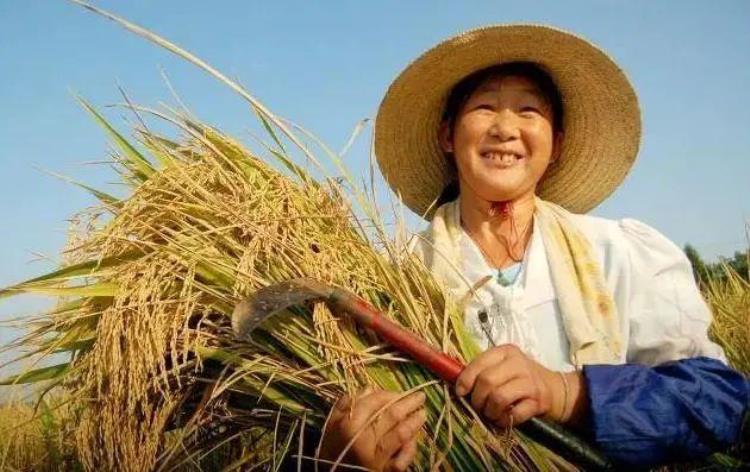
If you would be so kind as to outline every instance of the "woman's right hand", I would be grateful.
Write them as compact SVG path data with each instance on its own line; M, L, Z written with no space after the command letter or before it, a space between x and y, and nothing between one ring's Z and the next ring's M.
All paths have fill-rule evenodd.
M324 435L320 453L321 458L330 461L336 461L346 446L356 437L341 462L363 466L376 471L405 471L415 458L417 450L417 435L426 419L426 413L424 409L425 395L421 392L413 393L399 400L399 393L373 389L369 387L352 396L344 396L334 405ZM390 405L375 418L370 418L390 403Z

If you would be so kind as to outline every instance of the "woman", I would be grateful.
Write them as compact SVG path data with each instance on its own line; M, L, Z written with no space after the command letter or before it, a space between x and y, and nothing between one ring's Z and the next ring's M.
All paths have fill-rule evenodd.
M635 220L611 221L584 215L614 191L634 163L640 137L640 114L634 90L618 66L595 46L570 34L543 26L512 25L482 28L449 39L421 56L394 81L381 105L376 123L376 154L383 174L408 207L430 220L429 228L415 239L414 251L457 300L464 301L466 325L487 350L471 362L458 379L456 394L467 395L476 410L501 426L517 425L537 415L587 430L604 452L617 461L643 466L700 456L736 441L748 400L748 381L724 365L723 351L706 337L711 316L695 285L689 263L681 250L653 229ZM418 433L424 421L421 396L413 395L395 403L351 448L348 459L376 470L405 470L414 458ZM371 415L397 396L393 392L365 391L336 405L322 447L324 457L334 457Z

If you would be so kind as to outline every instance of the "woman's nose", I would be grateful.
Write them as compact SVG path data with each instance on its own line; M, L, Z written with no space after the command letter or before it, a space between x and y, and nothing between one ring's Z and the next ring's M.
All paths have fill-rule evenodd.
M497 114L490 127L489 132L490 135L504 141L511 140L520 137L520 132L516 118L510 110L502 110Z

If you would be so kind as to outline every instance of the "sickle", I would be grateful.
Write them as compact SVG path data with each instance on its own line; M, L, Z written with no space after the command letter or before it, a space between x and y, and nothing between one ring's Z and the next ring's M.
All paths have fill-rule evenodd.
M253 297L241 301L236 307L232 316L232 329L238 337L246 339L263 321L289 308L307 302L324 301L338 312L346 313L362 326L368 327L389 344L409 356L444 380L453 385L465 366L459 361L437 350L409 331L384 316L380 312L365 301L348 291L330 286L311 278L302 278L287 281L258 290Z

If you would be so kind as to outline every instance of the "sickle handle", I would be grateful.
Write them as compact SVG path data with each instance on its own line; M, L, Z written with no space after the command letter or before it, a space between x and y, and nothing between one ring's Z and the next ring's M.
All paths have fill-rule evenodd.
M384 317L374 317L371 328L389 343L412 358L419 364L427 368L443 380L451 384L455 384L457 379L465 366L457 360L433 348L413 334Z
M384 316L380 312L365 301L343 290L335 289L329 300L356 318L357 322L371 329L392 346L413 358L416 362L430 370L444 381L454 384L464 367L461 362L437 350L409 331Z

